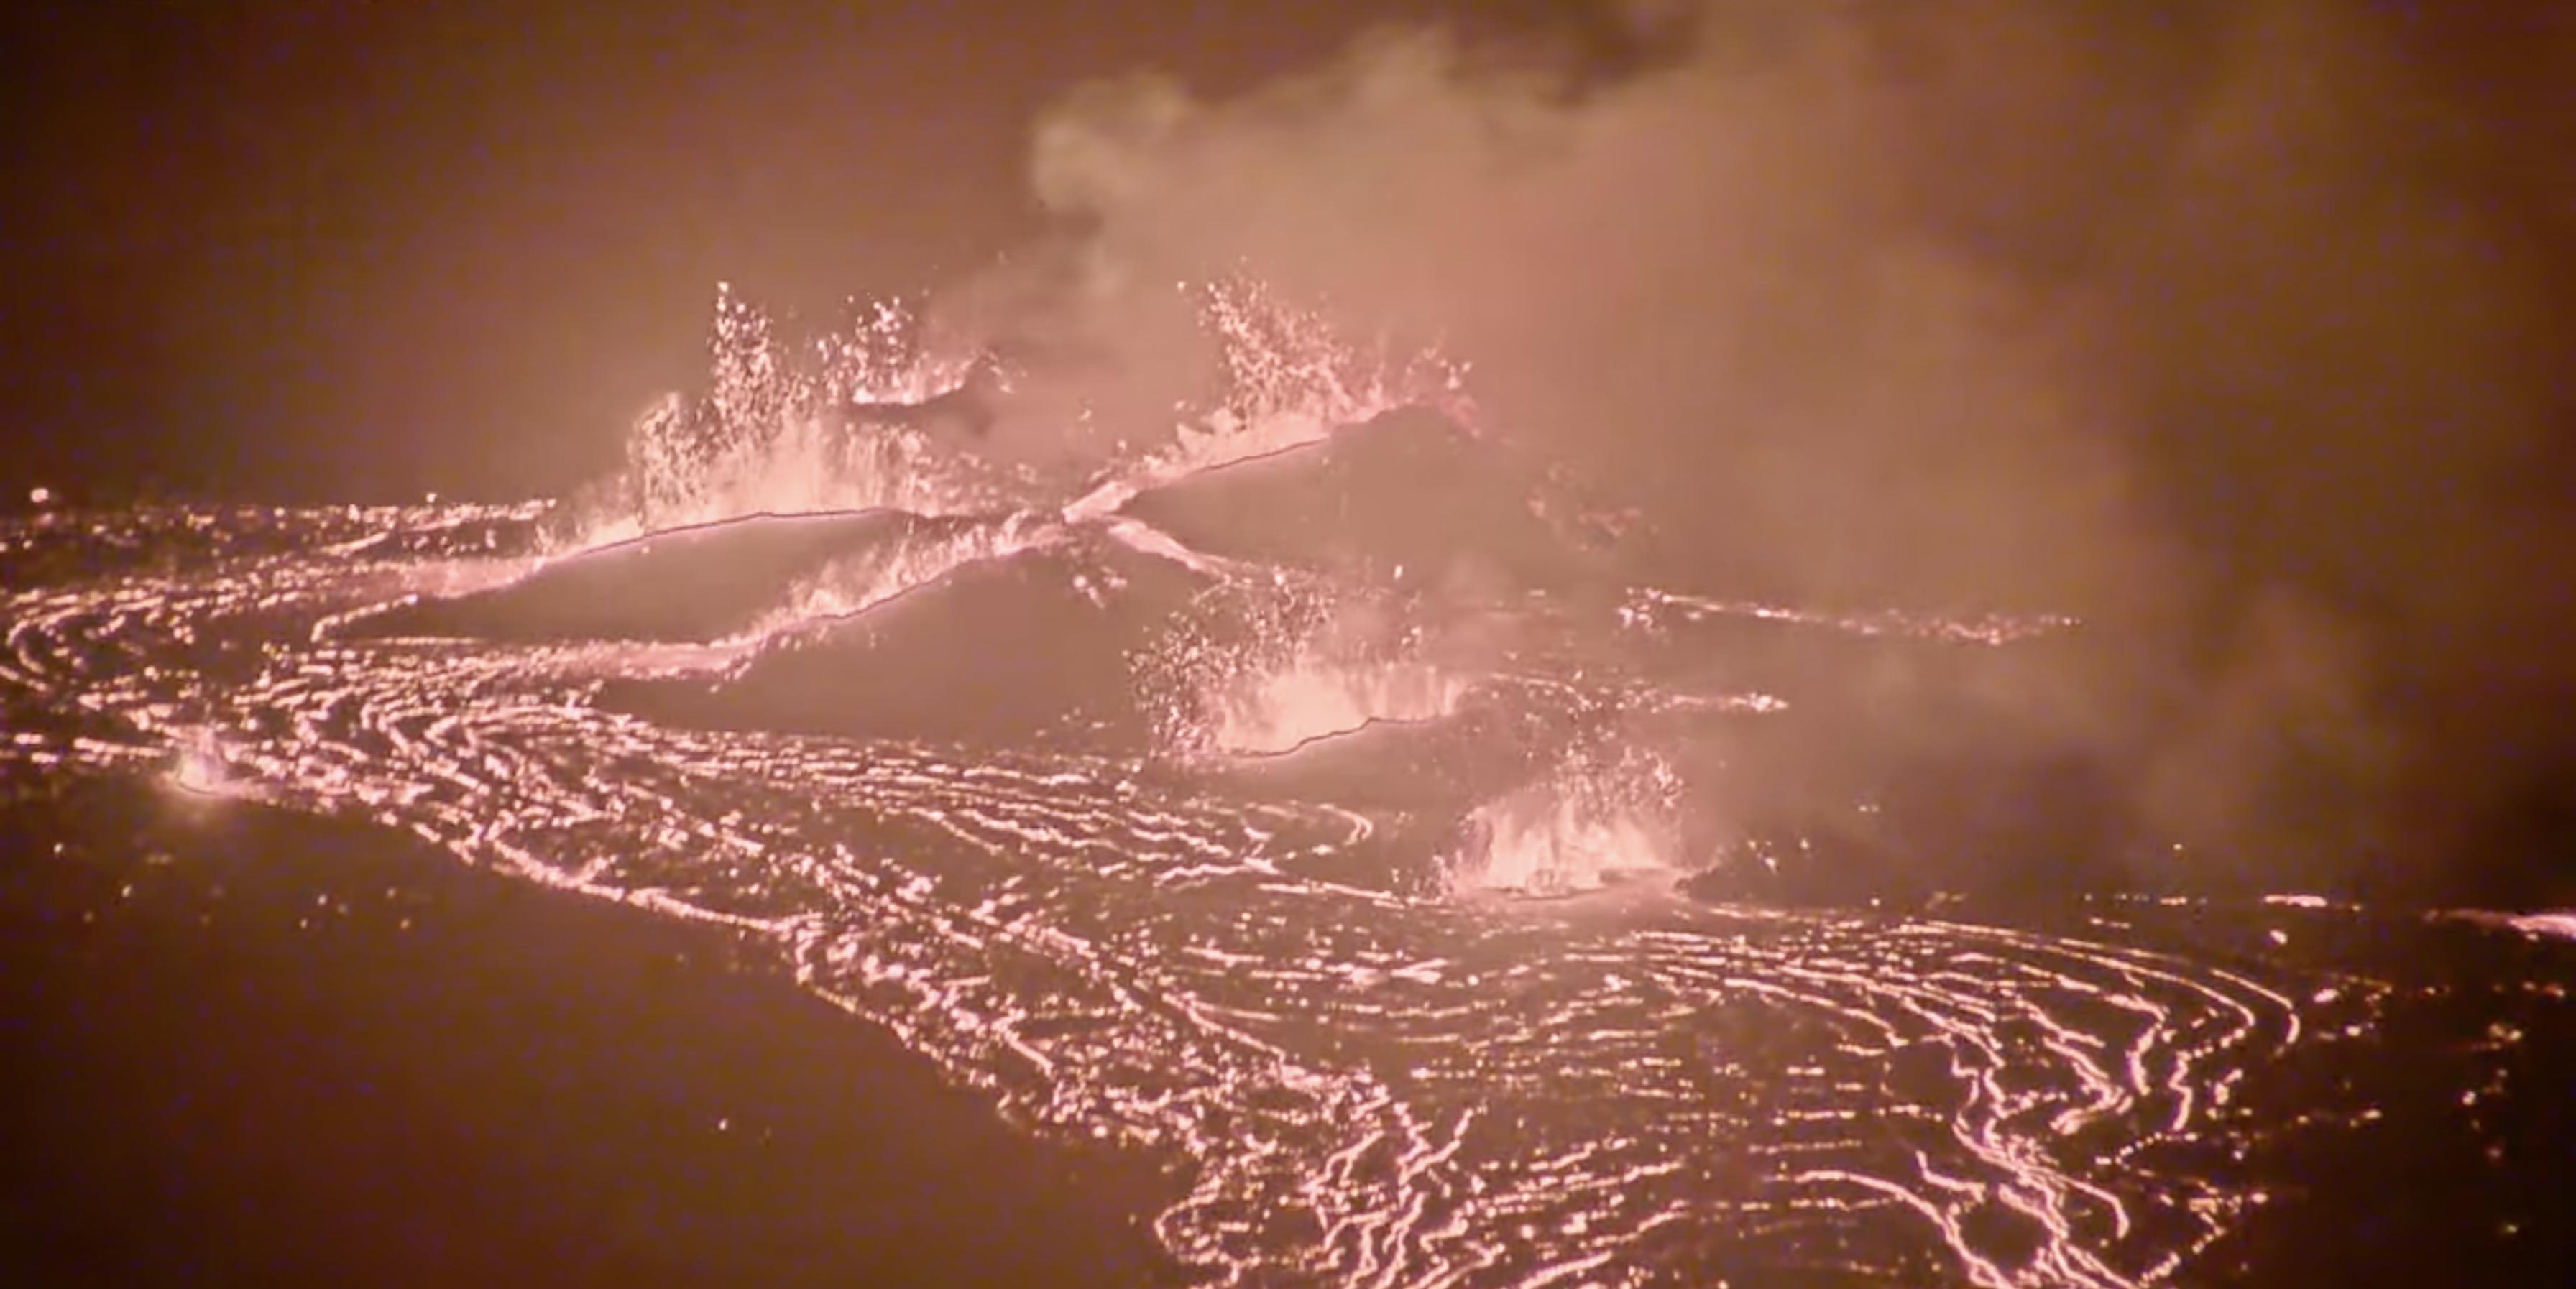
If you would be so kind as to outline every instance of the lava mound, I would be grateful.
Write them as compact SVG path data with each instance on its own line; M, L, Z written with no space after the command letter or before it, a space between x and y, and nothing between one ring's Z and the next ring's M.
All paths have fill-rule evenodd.
M1410 407L1338 429L1325 439L1197 474L1133 497L1121 512L1208 554L1387 581L1501 580L1515 589L1562 585L1587 573L1583 556L1532 511L1529 484L1507 456L1437 412Z
M654 719L695 726L1010 746L1072 746L1120 753L1144 751L1151 743L1151 722L1131 676L1131 654L1174 620L1207 580L1180 563L1134 550L1100 533L1083 530L1057 543L972 563L853 615L775 639L733 674L715 684L670 680L620 681L601 692L602 704Z
M1206 781L1261 796L1326 801L1349 807L1453 814L1527 783L1554 765L1585 726L1584 713L1518 687L1497 685L1476 691L1451 714L1415 721L1379 720L1352 730L1322 736L1283 752L1235 757L1203 770Z
M754 517L661 532L557 560L510 584L465 595L404 603L353 621L342 632L359 637L447 637L526 643L599 640L705 643L744 632L775 607L793 584L847 561L885 558L907 542L960 537L986 521L965 518L929 517L885 509L856 512Z

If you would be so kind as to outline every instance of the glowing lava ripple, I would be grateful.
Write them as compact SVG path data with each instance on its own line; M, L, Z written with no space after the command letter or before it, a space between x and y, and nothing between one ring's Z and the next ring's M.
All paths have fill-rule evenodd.
M2082 938L1892 917L1721 908L1635 885L1556 902L1466 899L1352 882L1350 854L1381 842L1350 812L1184 791L1118 762L1069 757L968 758L929 748L662 728L592 706L595 681L653 660L638 651L314 640L317 622L417 585L439 565L369 539L509 522L512 514L450 509L276 516L292 539L244 554L206 543L103 579L10 592L4 673L14 763L172 770L190 790L367 817L533 880L743 929L809 988L892 1030L1038 1131L1123 1142L1179 1161L1190 1190L1157 1220L1161 1239L1208 1284L1417 1286L1834 1283L2121 1286L2174 1280L2261 1195L2205 1165L2241 1153L2253 1128L2230 1107L2245 1080L2325 1026L2358 1024L2370 991L2349 984L2330 1006L2303 975ZM17 528L13 543L169 544L165 520L131 516Z

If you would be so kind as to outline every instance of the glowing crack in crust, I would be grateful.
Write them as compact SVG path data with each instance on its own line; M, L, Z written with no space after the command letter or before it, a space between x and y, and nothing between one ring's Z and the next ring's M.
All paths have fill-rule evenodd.
M351 636L340 627L403 594L477 584L476 567L524 572L545 521L538 508L447 506L392 510L166 511L21 523L9 537L88 573L7 593L0 690L15 718L0 762L164 772L180 789L364 816L529 880L737 929L810 990L893 1032L1035 1130L1151 1150L1182 1164L1188 1191L1154 1219L1157 1236L1207 1284L1412 1286L1682 1285L1736 1273L1830 1273L1874 1283L2103 1287L2174 1282L2263 1195L2195 1162L2242 1152L2256 1128L2229 1110L2248 1077L2322 1025L2364 1024L2368 995L2089 937L1850 912L1797 912L1703 904L1619 875L1684 867L1668 762L1607 739L1597 759L1510 760L1436 845L1389 812L1163 771L1138 757L681 727L610 712L595 701L604 681L663 669L668 646ZM1565 700L1506 666L1478 679L1405 653L1400 630L1337 653L1326 617L1284 612L1238 638L1149 647L1207 753L1260 756L1378 728L1439 730L1494 692L1533 706L1528 728L1613 730L1634 703ZM802 572L754 638L882 604L902 583L1025 551L1035 529L976 529L963 548L863 570L828 594ZM648 494L644 520L709 519L717 487ZM1764 716L1778 700L1744 694L1663 706ZM1723 613L1727 606L1658 594L1631 612ZM1214 560L1189 575L1228 586L1235 566ZM88 552L153 549L121 570Z
M812 989L882 1024L1037 1127L1172 1153L1192 1165L1191 1192L1156 1221L1161 1238L1212 1282L1378 1284L1666 1283L1721 1241L1730 1265L1832 1263L1895 1277L1942 1274L1942 1250L1978 1284L2119 1285L2163 1280L2252 1198L2153 1164L2163 1143L2225 1140L2228 1089L2297 1036L2298 1015L2280 991L2249 977L2129 949L1963 926L1723 910L1670 900L1587 919L1581 905L1493 906L1314 876L1369 839L1344 811L1147 788L1126 765L660 728L591 707L579 648L287 642L381 586L390 569L285 555L11 597L8 672L23 692L139 719L167 710L226 732L226 761L267 800L317 810L350 808L525 877L751 932ZM139 732L130 742L15 739L19 759L147 764L169 746ZM159 660L228 636L268 646L256 669L226 684ZM316 544L346 525L312 516Z

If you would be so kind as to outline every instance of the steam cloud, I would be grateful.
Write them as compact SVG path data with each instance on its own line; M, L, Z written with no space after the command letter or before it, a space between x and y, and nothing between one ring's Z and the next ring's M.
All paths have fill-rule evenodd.
M1089 88L1039 124L1033 180L1071 229L1046 290L982 288L1060 336L1082 334L1112 359L1085 379L1142 410L1169 399L1195 359L1170 284L1245 270L1359 331L1435 337L1469 361L1494 429L1584 467L1647 506L1676 566L1725 586L1814 601L2073 611L2094 627L2086 649L2026 664L1980 693L1993 720L1960 735L1924 722L1906 738L2014 738L2095 758L2148 826L2222 854L2344 878L2369 865L2423 877L2492 845L2495 825L2548 799L2574 614L2553 563L2575 532L2549 505L2564 491L2549 243L2490 182L2507 168L2460 89L2414 57L2400 7L2360 0L2254 0L2092 5L2016 0L1870 4L1707 0L1610 10L1626 60L1615 70L1544 38L1478 40L1442 29L1387 30L1332 63L1222 102L1150 75Z

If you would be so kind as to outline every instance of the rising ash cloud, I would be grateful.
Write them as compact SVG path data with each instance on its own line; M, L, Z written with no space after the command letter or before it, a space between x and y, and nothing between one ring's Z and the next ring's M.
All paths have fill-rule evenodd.
M1032 179L1065 234L957 298L1084 353L1079 398L1144 420L1204 363L1172 284L1242 271L1331 312L1354 334L1433 338L1470 363L1492 429L1571 464L1653 516L1662 575L1811 602L2070 611L2088 622L2082 647L2034 654L1975 693L1978 720L1914 720L1902 676L1890 686L1889 733L1931 756L1962 740L2080 756L2110 776L2136 817L2216 864L2278 866L2284 879L2381 871L2409 883L2464 872L2544 833L2561 786L2570 604L2553 564L2568 544L2564 388L2556 383L2566 241L2503 176L2532 173L2485 123L2499 104L2399 6L2341 0L2094 5L2024 2L1798 4L1716 0L1589 10L1585 41L1390 27L1329 61L1232 98L1208 99L1150 71L1090 86L1036 125Z

